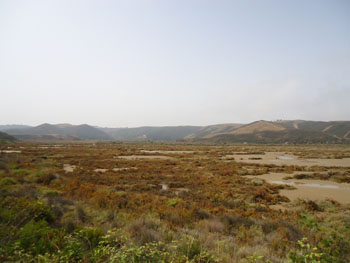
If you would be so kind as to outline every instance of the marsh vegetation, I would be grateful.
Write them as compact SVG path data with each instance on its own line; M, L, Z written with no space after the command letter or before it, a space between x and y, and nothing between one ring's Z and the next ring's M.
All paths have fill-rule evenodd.
M350 150L349 146L331 145L290 146L286 145L213 145L169 143L86 143L64 143L58 147L54 144L17 143L0 147L0 262L349 262L350 256Z

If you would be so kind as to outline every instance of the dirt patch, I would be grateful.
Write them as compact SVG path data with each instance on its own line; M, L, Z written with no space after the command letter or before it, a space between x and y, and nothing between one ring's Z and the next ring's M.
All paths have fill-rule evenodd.
M63 171L64 169L65 173L69 173L74 171L76 167L76 165L64 164L63 167Z

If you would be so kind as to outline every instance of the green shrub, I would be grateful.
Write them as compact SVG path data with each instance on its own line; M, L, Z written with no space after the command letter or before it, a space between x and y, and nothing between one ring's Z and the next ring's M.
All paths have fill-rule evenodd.
M8 196L0 201L0 219L5 222L9 225L15 225L19 227L24 225L31 220L37 221L44 220L49 223L54 222L55 218L51 211L49 207L44 205L42 202L30 200L26 198L20 197L22 198L11 197L13 196Z
M18 183L17 179L16 178L8 177L4 177L0 179L0 187L11 185L14 185Z
M22 249L26 250L35 255L48 253L52 253L57 250L58 244L62 242L59 237L59 231L49 227L47 222L44 220L36 221L32 220L24 226L21 230L19 236L19 243Z
M308 238L302 238L304 239L298 241L298 243L299 247L298 247L297 251L293 251L289 254L289 258L290 258L292 263L319 263L328 262L326 261L321 261L322 255L324 254L319 252L317 247L312 247L309 243L307 239Z
M13 172L14 175L18 175L25 176L30 174L30 171L26 169L22 169L24 168L20 169L15 169Z

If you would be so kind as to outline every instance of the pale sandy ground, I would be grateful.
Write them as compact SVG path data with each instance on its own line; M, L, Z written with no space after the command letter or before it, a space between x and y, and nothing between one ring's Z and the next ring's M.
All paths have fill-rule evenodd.
M130 155L128 156L119 156L116 158L129 159L127 160L144 159L174 159L173 157L158 155Z
M182 150L183 151L179 150L140 150L140 152L147 153L156 153L173 154L180 154L193 153L196 151Z
M0 153L21 153L21 151L19 150L0 150Z
M65 172L66 173L73 172L76 167L75 165L65 164L64 163L63 168Z
M264 154L240 155L235 154L233 155L226 155L225 158L228 159L234 158L234 160L238 162L251 163L269 164L282 165L289 165L308 166L312 166L316 165L321 166L331 166L346 167L350 167L350 158L336 159L301 159L296 156L292 154L286 154L283 152L267 152ZM251 160L248 158L262 158L259 160Z
M41 145L36 147L39 149L43 149L54 148L64 148L64 145Z
M332 199L339 202L339 203L346 204L350 203L350 184L344 183L338 183L330 181L303 179L299 179L283 180L283 177L290 176L290 174L278 173L273 173L256 176L246 176L249 178L258 178L263 179L270 183L284 184L288 184L293 186L298 189L292 190L281 190L280 194L288 197L291 201L295 200L299 198L304 199L315 200L319 200Z
M126 167L124 168L112 168L111 170L115 172L121 171L132 170L137 170L137 168L135 167ZM93 170L96 172L104 173L108 171L109 171L109 169L103 168L98 168Z
M116 172L119 171L133 170L137 170L139 168L133 167L125 167L123 168L113 168L112 170Z
M108 169L100 168L98 168L93 171L98 172L104 173L108 171Z

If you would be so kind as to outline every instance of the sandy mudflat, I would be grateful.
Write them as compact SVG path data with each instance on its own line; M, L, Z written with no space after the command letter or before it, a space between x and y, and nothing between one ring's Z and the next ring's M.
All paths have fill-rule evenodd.
M138 170L138 168L134 167L125 167L123 168L113 168L112 170L116 172L121 171L134 170Z
M129 159L127 160L144 159L174 159L173 157L158 155L130 155L128 156L119 156L116 158Z
M100 168L98 168L93 171L97 172L104 173L108 171L108 169Z
M73 172L76 167L75 165L65 164L64 164L63 168L65 172L66 173Z
M238 162L251 163L269 164L282 165L287 165L308 166L316 166L314 165L323 166L331 166L346 167L350 167L350 158L338 159L301 159L296 156L292 154L286 154L283 152L267 152L264 154L240 155L239 154L229 155L224 156L226 159L230 159L234 158L234 160Z
M156 153L173 154L182 154L193 153L196 151L182 150L183 151L179 150L140 150L140 152L147 153Z
M275 184L285 184L294 186L297 189L293 190L281 190L279 194L286 196L292 201L298 199L298 198L314 200L324 200L329 198L344 204L350 203L350 184L342 183L338 183L330 181L319 180L301 179L297 179L285 180L282 178L291 174L277 173L272 173L256 176L246 176L252 178L258 178L263 179L270 183Z

